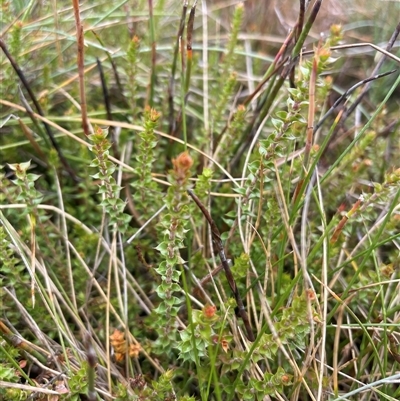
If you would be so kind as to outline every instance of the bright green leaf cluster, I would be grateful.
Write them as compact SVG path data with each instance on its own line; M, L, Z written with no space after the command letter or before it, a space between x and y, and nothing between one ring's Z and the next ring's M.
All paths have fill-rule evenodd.
M175 159L173 159L173 169L168 173L168 178L171 185L165 198L165 202L169 211L162 219L160 224L162 228L163 241L159 244L157 248L163 261L159 265L156 271L161 277L162 281L156 290L158 295L163 300L154 311L157 316L155 323L156 327L161 331L157 340L156 346L161 350L171 350L171 346L176 342L176 331L173 327L175 319L182 301L173 294L182 291L179 282L180 272L176 266L184 262L180 255L180 251L184 246L184 241L186 237L187 227L190 216L189 201L187 191L191 185L189 181L190 171L193 161L187 152L184 152Z
M81 399L80 394L85 394L86 396L88 392L87 373L87 363L82 361L82 365L78 371L71 372L70 377L68 381L70 392L70 400L77 401Z
M303 108L308 104L301 90L297 89L289 89L290 95L286 101L287 111L280 111L276 113L276 117L271 120L275 130L265 139L260 141L259 153L264 159L266 164L265 167L272 168L273 166L272 160L275 158L284 157L287 153L288 142L296 140L300 133L306 125L306 121L302 114Z
M284 309L279 319L275 324L275 330L279 338L282 345L286 346L293 350L296 348L305 348L305 340L310 330L310 325L307 313L307 304L305 296L300 296L293 299L292 305ZM254 354L255 361L261 360L267 358L272 360L277 354L279 347L272 333L262 335L259 345Z
M136 157L137 161L137 165L135 168L136 180L131 184L135 191L133 195L135 203L135 207L138 211L143 219L148 219L154 211L154 208L158 203L156 198L160 196L156 185L152 178L152 172L153 166L156 160L155 147L158 145L154 131L156 129L160 115L157 111L149 107L146 107L143 117L143 124L144 130L139 134L140 142L138 146L138 153Z
M198 357L207 357L207 348L215 343L215 341L218 337L217 331L219 327L219 316L216 312L216 308L212 306L206 305L203 310L192 310L192 323L184 330L180 332L181 340L177 347L180 352L180 358L186 361L196 362L196 353ZM193 332L195 337L194 344L192 338ZM195 342L196 350L192 349Z
M109 217L109 225L113 226L115 224L117 225L118 229L121 233L125 232L132 217L124 213L125 206L125 202L120 199L119 196L121 189L112 176L116 169L116 165L109 160L109 151L111 144L107 138L107 131L97 127L94 133L89 136L89 139L94 143L90 148L95 155L97 157L91 161L90 167L94 167L98 169L98 172L91 177L100 181L98 193L102 195L103 197L101 205Z
M262 401L267 397L278 393L283 394L283 387L292 385L292 375L287 374L282 367L279 367L277 372L274 374L265 373L264 378L260 380L252 378L246 383L242 382L237 385L235 389L236 393L239 395L241 400L252 400ZM231 391L231 387L229 386L223 390L228 392Z
M297 348L302 349L306 348L306 338L310 331L310 325L308 315L306 294L294 298L292 304L288 307L284 309L274 325L275 331L282 345L293 350ZM277 391L281 393L284 386L291 384L292 376L279 367L275 374L266 372L262 381L255 380L250 384L240 383L236 389L237 393L241 395L241 399L258 400ZM263 334L252 356L253 363L268 360L272 361L276 358L279 350L278 342L272 333ZM247 352L234 349L227 355L220 358L222 365L222 375L239 369L247 355Z
M234 276L235 279L239 279L245 277L247 274L249 267L249 260L250 258L248 254L244 253L243 253L239 256L241 257L236 258L234 264L232 268L232 272Z
M274 161L278 158L286 156L289 143L295 141L300 133L306 125L306 121L302 115L302 107L308 104L301 90L297 89L289 89L290 95L287 100L287 111L280 111L276 113L276 117L271 120L274 130L267 138L259 141L259 151L260 157L249 163L248 168L249 172L245 186L241 189L242 199L243 215L251 215L251 210L248 206L251 199L259 199L261 196L259 183L262 178L263 185L270 180L265 172L274 169Z
M27 203L27 207L23 213L31 213L36 211L36 206L42 202L43 196L36 190L35 185L35 181L41 176L34 174L28 174L27 171L31 164L29 160L28 162L17 164L9 164L9 168L14 171L16 177L13 181L14 184L19 187L20 193L15 200Z

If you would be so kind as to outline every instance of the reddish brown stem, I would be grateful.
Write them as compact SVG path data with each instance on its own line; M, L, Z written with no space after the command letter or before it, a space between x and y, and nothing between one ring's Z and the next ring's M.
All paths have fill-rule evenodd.
M355 214L359 208L361 204L363 199L361 195L360 197L355 203L352 208L347 214L343 216L341 220L335 229L330 241L331 243L335 243L337 240L349 218Z

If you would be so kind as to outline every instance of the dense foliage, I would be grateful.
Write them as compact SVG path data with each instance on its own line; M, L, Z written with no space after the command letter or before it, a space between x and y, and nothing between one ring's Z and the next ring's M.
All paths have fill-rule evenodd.
M399 71L400 59L394 43L398 43L400 2L388 2L365 11L356 1L338 7L332 2L298 2L295 6L277 2L193 2L126 0L120 2L48 1L2 1L0 172L0 400L205 400L399 400L399 350L400 208Z

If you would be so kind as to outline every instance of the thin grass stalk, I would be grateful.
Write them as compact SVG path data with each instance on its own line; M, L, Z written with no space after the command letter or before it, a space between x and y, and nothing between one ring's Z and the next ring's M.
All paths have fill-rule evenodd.
M334 350L333 355L333 359L332 363L333 371L332 375L333 377L333 390L337 398L339 391L339 379L338 381L339 368L338 359L340 354L339 349L340 351L341 328L343 321L343 316L345 308L344 304L339 306L337 315L336 320L336 326L334 338L333 349ZM325 289L327 292L327 287Z
M9 354L2 344L1 342L0 344L0 348L1 352L5 355L8 361L14 368L31 386L35 386L35 384L33 381L24 371L19 365L13 356ZM1 337L7 342L7 337L2 335ZM0 322L2 326L3 326L2 322Z
M314 23L317 16L322 3L322 0L316 0L312 8L309 16L294 47L291 54L291 59L293 60L297 58L299 56L305 41Z
M110 326L110 311L112 307L110 300L111 298L111 293L112 261L111 254L110 257L107 269L107 287L105 296L106 304L106 312L105 321L106 329L105 327L106 345L106 351L107 359L106 363L107 373L107 379L108 387L110 392L112 391L112 387L111 364L111 346L110 337L111 333Z
M55 36L55 46L56 44L58 66L59 66L61 70L63 67L63 57L59 34L60 30L58 13L57 8L57 0L51 0L52 9L53 13L54 23L56 29Z
M48 162L47 157L37 142L37 140L35 139L33 131L26 125L24 123L22 119L18 118L17 120L25 136L34 149L37 154L46 165L48 165Z
M193 34L195 14L197 0L196 0L193 5L190 12L188 21L187 30L187 42L186 46L187 50L186 57L186 70L185 85L185 90L186 96L188 95L191 75L193 54L192 47Z
M377 387L382 384L386 384L394 383L400 379L400 374L394 374L396 375L389 376L385 375L383 376L384 378L380 380L374 381L370 383L363 385L356 389L346 393L341 396L338 397L331 401L346 401L350 399L349 397L351 397L365 391L369 389L374 389L373 391L379 392L385 399L389 399L391 401L396 401L393 397L388 398L387 394L382 393L377 390Z
M254 114L251 121L247 126L239 143L238 147L234 150L234 155L230 163L231 168L235 166L241 157L243 153L251 141L258 127L260 123L256 125L256 121L262 122L267 114L270 107L275 99L280 87L273 93L271 93L274 87L275 81L277 74L276 74L283 66L287 62L287 58L282 59L293 36L293 31L291 31L280 48L273 61L265 73L262 79L252 94L249 95L245 100L244 104L246 105L253 100L253 99L266 83L271 79L270 83L259 100ZM268 110L260 116L260 114L263 109ZM268 102L267 106L264 105Z
M22 21L26 21L24 20L26 19L29 14L30 16L30 14L32 10L32 8L35 4L35 0L30 0L29 4L27 6L21 19Z
M251 96L253 97L258 91L268 80L270 76L272 76L274 70L278 70L278 66L280 67L284 65L284 63L288 61L288 59L285 54L290 44L293 39L294 34L294 30L292 30L285 39L282 45L279 50L275 56L273 63L269 67L264 75L262 80L256 89L255 93ZM264 93L259 102L257 106L257 111L261 111L265 103L269 97L268 93ZM263 84L260 86L261 82Z
M259 102L260 106L258 107L259 113L257 116L257 121L262 122L270 110L270 108L275 100L277 95L281 89L282 86L288 76L290 72L294 67L297 62L297 59L291 59L293 60L288 59L288 63L284 66L280 73L278 79L274 83L270 92L266 100L264 95L263 99ZM254 130L260 123L256 123L253 129Z
M296 30L295 41L296 43L301 34L303 28L305 12L305 0L300 0L299 3L299 13L297 25Z
M30 343L23 338L15 335L14 331L11 331L9 327L5 323L1 318L0 323L0 336L9 344L21 350L21 354L25 352L31 355L38 360L41 364L46 364L47 360L46 356L41 353L34 347L32 347ZM1 342L0 346L2 346Z
M348 294L342 293L340 297L329 288L326 288L329 292L337 302L336 306L334 307L336 311L342 305L349 315L355 320L362 331L364 335L368 341L368 346L372 348L374 354L379 367L381 377L385 377L385 372L382 365L380 356L375 344L367 328L347 304L346 300ZM315 279L322 285L321 281L314 276ZM398 199L400 196L400 189L398 192ZM353 288L350 284L347 288ZM357 373L360 374L360 371Z
M77 64L79 79L79 85L80 99L82 122L82 126L84 134L87 137L90 133L88 121L85 89L84 60L84 34L83 27L81 23L80 14L80 9L79 0L72 0L75 20L76 25L77 47L78 45L77 54Z
M45 122L70 138L86 147L92 146L88 143L56 123L33 112L34 117ZM134 124L112 121L101 119L90 118L89 121L93 124L118 127L130 129L136 131L143 131L143 127ZM219 168L235 187L239 187L238 182L232 176L218 161L214 160L211 156L189 143L186 146L199 154L210 160ZM109 159L116 164L121 166L129 172L135 172L131 166L109 155ZM184 141L178 138L173 137L160 131L155 131L156 134L175 142L184 145ZM0 98L0 103L21 111L27 112L25 108L13 103ZM78 119L69 118L69 121L81 121ZM156 181L158 179L152 178ZM160 182L164 183L166 182L162 181Z
M322 399L324 389L323 386L323 378L328 375L326 364L327 354L326 350L327 338L327 326L325 318L328 310L328 293L325 288L328 284L328 271L329 249L329 243L326 238L323 242L323 251L321 275L321 280L323 284L320 290L320 303L321 301L323 306L322 317L323 322L321 328L322 338L319 346L320 358L320 362L319 379L317 399ZM320 206L321 222L322 227L326 232L327 223L323 201L323 197L321 187L319 183L319 179L318 170L316 172L318 202Z
M341 295L341 299L346 299L349 293L358 279L359 276L363 271L373 251L378 240L382 235L385 228L394 209L398 206L400 197L400 188L393 198L391 202L385 217L383 220L377 233L374 237L372 241L372 246L366 251L362 261L359 265L358 268L345 289ZM329 322L337 311L338 305L336 305L332 310L327 317L327 321Z
M82 330L83 326L78 317L77 311L71 302L68 295L63 291L63 287L56 277L50 278L48 274L48 269L44 266L40 266L40 272L44 278L45 282L44 284L38 279L36 280L39 292L44 306L55 323L65 362L68 369L71 370L71 366L66 347L65 340L67 340L72 351L77 359L79 358L77 351L77 345L76 341L73 341L74 338L70 331L64 315L68 312L70 316L79 328ZM47 349L51 349L50 353L53 361L57 366L59 370L63 370L54 352L46 342ZM62 299L64 308L62 312L57 299ZM22 314L28 314L28 312L24 310Z
M155 24L153 12L153 0L148 0L149 16L149 26L150 36L151 58L151 66L150 79L149 98L147 104L153 107L155 89L156 77L156 55L157 57L156 49L155 28Z
M280 178L278 168L274 159L275 174L277 181L277 200L280 207L283 222L284 232L280 241L278 255L281 262L278 267L278 271L276 279L276 288L277 294L280 294L284 272L284 257L288 243L289 241L293 250L294 264L294 273L296 277L299 272L297 264L297 261L300 260L302 269L301 270L303 274L302 276L305 288L308 288L309 277L304 264L300 253L295 242L293 230L294 224L291 226L290 218L284 195L283 189Z
M48 140L47 132L45 129L46 133L44 132L43 131L41 127L36 120L33 114L33 111L24 94L21 88L22 87L18 87L19 96L21 104L25 107L27 113L33 125L34 129L40 136L43 139L46 146L52 146L52 142Z
M313 318L313 314L311 302L314 300L318 301L315 288L308 272L307 259L307 237L308 219L307 219L310 209L310 205L312 196L315 195L313 187L318 174L315 170L311 179L310 184L307 189L303 209L301 215L301 254L300 258L301 262L301 268L303 272L303 286L307 294L306 298L307 302L307 309L310 327L310 334L305 354L304 354L302 366L302 374L305 375L315 361L315 354L318 348L316 345L316 333L315 322ZM315 200L316 204L319 206L317 198ZM326 352L323 348L322 353Z
M387 330L386 324L388 323L388 316L387 309L385 301L385 292L381 284L377 298L377 300L379 296L382 307L381 306L381 310L383 330L382 339L381 345L383 350L389 349ZM378 261L375 252L373 254L375 269L379 283L381 283L382 279ZM388 352L384 352L383 358L378 358L379 360L383 359L382 362L382 368L384 372L388 372ZM372 303L370 309L368 319L367 321L373 319L376 308L375 303ZM383 390L387 395L387 385L384 385ZM377 370L378 366L374 369Z
M341 126L343 126L348 117L349 117L365 96L370 88L371 83L367 83L367 84L345 112L343 118ZM391 51L396 40L400 33L400 21L394 31L385 49L387 52ZM371 78L377 75L381 67L385 61L388 55L383 55L379 60L377 64L371 74Z
M9 52L6 45L4 41L0 37L0 46L22 83L29 95L36 109L38 114L42 117L44 117L44 113L31 88L22 71L18 65ZM73 170L65 158L58 143L55 138L49 126L46 122L42 120L43 125L50 140L52 145L56 151L61 162L64 167L74 181L74 182L78 182L78 178Z
M252 101L257 94L270 79L277 74L277 73L282 67L287 59L286 59L276 65L274 69L272 69L268 74L267 72L265 76L263 79L257 86L253 92L247 97L243 103L246 106ZM272 88L271 84L264 92L263 98L267 99L269 97L269 93Z
M111 102L105 76L101 61L97 57L96 60L97 66L100 78L103 96L107 119L111 121L113 120L112 110L111 109ZM117 146L117 141L115 135L115 128L110 126L109 131L111 138L112 147L113 153L116 158L119 158L119 154Z
M109 307L109 311L112 312L113 316L120 325L124 328L125 324L115 309L113 305L109 303L109 299L98 282L98 281L94 279L92 271L89 268L78 251L74 248L72 248L75 256L82 266L88 275L93 281L94 285L99 293L102 299ZM146 351L142 349L141 352L156 370L156 371L160 373L164 373L162 367L153 359L150 356ZM139 344L135 337L129 332L130 340L135 344ZM110 357L109 350L108 348L107 358L109 361ZM106 339L106 345L109 340L108 336ZM107 249L108 253L111 253L111 249ZM104 244L105 246L108 244Z
M117 10L121 9L122 6L127 3L127 0L122 0L122 1L116 4L106 12L102 13L101 17L96 20L93 24L93 26L98 26L104 21L108 18Z
M309 104L307 124L306 135L305 147L304 158L304 165L305 171L308 171L309 162L310 160L310 156L313 140L314 125L315 113L315 89L317 77L318 62L316 58L314 58L310 77L309 88Z
M60 371L62 370L60 362L56 356L56 352L48 339L40 329L27 310L23 304L17 299L16 295L6 288L4 288L5 292L11 297L17 309L21 314L22 319L26 323L33 334L39 342L41 346L45 347L48 353L48 358L52 360L56 365L58 370ZM55 320L54 316L52 314L52 310L47 301L45 305L51 316ZM45 294L43 287L38 280L38 286L40 291L42 295ZM46 295L42 298L47 300ZM41 361L43 358L37 358Z
M259 121L262 121L268 112L271 105L273 101L283 84L286 78L297 61L299 55L306 39L319 11L322 1L323 0L317 0L314 4L306 23L297 41L295 46L292 51L289 64L280 75L280 76L276 83L271 95L268 98L265 104L260 112ZM282 46L281 50L277 55L275 61L279 55L279 59L285 50L286 50L287 44L284 43L284 46ZM289 34L288 39L293 35L294 30Z
M176 125L174 117L174 92L175 76L176 72L179 53L180 39L184 33L187 9L188 3L186 0L183 5L181 18L176 40L174 51L173 59L171 69L171 75L168 88L168 94L169 116L169 132L171 136L175 130L175 125Z
M185 56L183 48L184 48L184 42L181 36L180 40L181 58L181 112L182 130L184 146L184 151L188 150L187 149L187 135L186 114L186 102L185 79Z
M60 208L62 210L61 219L61 225L63 234L62 239L63 237L65 251L67 262L67 267L66 265L70 285L70 289L71 293L70 295L72 303L76 311L78 310L75 291L72 270L71 257L68 245L68 234L67 223L64 208L64 204L62 194L62 189L60 185L60 182L57 175L54 169L54 174Z
M290 220L296 218L298 209L302 204L302 196L306 187L306 184L310 178L310 177L321 157L325 151L333 135L335 134L337 125L342 117L344 110L341 110L338 114L333 124L318 151L307 175L305 176L303 184L299 189L293 204ZM363 83L391 74L394 71L389 71L389 72L377 75L377 76L369 78L358 83L349 89L339 98L337 100L327 112L314 127L313 134L315 134L329 115L331 115L338 104ZM330 176L330 172L335 168L350 150L351 149L346 149L339 157L328 170L321 179L321 184ZM360 132L358 137L354 139L352 143L348 146L353 147L358 140L360 136L364 133L366 128L364 127ZM378 113L377 111L368 123L369 125Z
M329 116L333 113L335 109L339 104L347 99L351 93L352 93L360 86L364 84L368 83L372 81L389 75L398 71L396 70L392 70L381 74L379 74L363 80L357 83L344 92L334 103L331 107L323 116L318 122L315 126L313 135L317 134L316 133Z
M368 121L363 127L356 138L354 138L350 145L344 150L332 165L325 173L321 179L321 184L329 177L331 173L337 166L342 160L350 151L364 134L369 128L372 123L375 119L382 111L382 110L397 87L400 83L400 74L395 82L387 93L384 99Z
M203 80L202 84L203 90L203 119L204 129L207 137L211 139L209 135L210 135L209 117L209 87L208 80L209 76L208 53L208 18L207 3L204 1L201 2L202 10L202 48L203 73L202 76Z
M120 92L123 93L123 90L121 82L119 76L116 64L108 51L106 54L107 58L110 63L111 64L115 79L115 81L117 85ZM100 44L103 48L106 48L106 46L99 35L93 30L92 32L95 37Z

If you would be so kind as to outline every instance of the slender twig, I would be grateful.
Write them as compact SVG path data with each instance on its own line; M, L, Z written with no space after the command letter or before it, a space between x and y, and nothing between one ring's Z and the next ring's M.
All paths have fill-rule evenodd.
M181 109L177 119L177 127L181 118L182 126L182 130L185 152L187 149L187 134L186 117L186 113L185 109L186 109L185 87L184 83L185 77L185 54L183 50L184 44L184 40L182 36L180 38L181 60Z
M359 82L347 90L344 94L340 96L328 111L314 127L313 130L313 136L315 134L325 121L333 112L336 107L344 100L356 89L367 82L374 80L393 73L398 70L393 70L388 72L380 74L374 77L371 77ZM306 182L308 179L307 177L303 177L303 181L301 185L297 185L293 199L295 201L301 198L306 187ZM336 123L332 126L332 135L329 135L329 141L330 141L333 136L333 132L335 132L336 128L335 124L339 122L343 110L339 114L336 119ZM326 143L324 141L324 147L323 151L325 151L326 147L329 143L327 140ZM333 170L333 168L339 163L339 159L337 162L328 170ZM311 166L311 170L315 167L315 163ZM327 172L324 177L330 176ZM321 180L324 181L325 177ZM310 177L309 173L307 176Z
M297 26L295 37L295 41L297 42L298 38L299 38L303 28L305 11L305 0L300 0L300 4L298 21Z
M303 28L304 23L305 9L305 0L300 0L299 3L300 3L298 20L297 23L295 30L295 35L294 40L295 44L299 38ZM289 75L290 85L293 89L295 86L295 65L291 70Z
M185 88L185 92L187 93L189 89L190 80L192 63L192 41L194 25L195 13L196 8L197 0L196 0L193 5L190 12L188 21L187 32L187 66L186 71Z
M116 84L121 95L123 95L123 89L118 72L116 64L111 56L109 51L106 51L106 55L108 60L111 64L115 79ZM93 30L92 32L93 34L100 44L102 46L105 48L106 46L99 35Z
M270 95L267 100L260 113L258 120L259 122L263 121L269 110L274 100L276 95L279 91L283 84L286 78L297 63L305 41L318 14L319 10L321 6L322 0L317 0L314 4L312 8L309 16L293 49L291 53L289 64L284 70L281 74L280 78L276 81L275 86L271 92L274 96ZM288 35L287 42L289 39Z
M179 27L176 40L173 59L171 71L171 75L169 83L168 92L169 117L169 134L172 135L175 131L176 125L174 117L174 103L173 99L174 97L174 90L175 76L179 51L180 38L182 37L184 31L186 16L187 9L188 5L187 0L183 5L182 13Z
M102 66L101 62L97 57L97 65L99 72L101 83L103 95L107 118L108 120L112 121L113 119L111 108L111 103L108 89L107 84ZM112 148L114 156L119 159L119 154L116 141L115 134L115 128L110 126L109 129L110 137L111 135Z
M299 56L306 38L307 38L309 32L311 28L314 23L317 16L322 3L322 0L317 0L314 4L311 10L310 14L304 27L302 30L300 35L292 52L292 59L293 59Z
M367 84L358 96L346 111L344 114L340 125L342 126L346 120L352 113L358 105L362 100L370 88L370 84ZM385 50L388 52L391 50L400 32L400 21L394 31L387 45ZM372 72L371 77L375 76L379 71L384 62L388 56L384 52L384 56L382 56Z
M80 99L83 133L87 136L90 134L87 113L85 89L84 64L84 38L83 27L80 19L79 0L73 0L73 4L76 26L77 44L78 48L77 57L77 63L79 79Z
M51 146L52 146L47 137L43 132L37 120L34 116L34 112L29 103L25 97L25 96L22 89L21 88L19 84L18 86L18 90L19 96L21 103L26 110L33 124L34 130L41 134L40 135L43 139L46 145L50 147Z
M194 193L194 192L188 189L188 192L207 220L210 226L211 233L214 246L219 255L222 265L224 269L227 280L235 298L239 312L245 326L247 337L249 341L254 342L255 338L251 328L248 316L241 298L235 281L227 259L225 253L221 237L219 230L207 209L205 207Z
M308 120L306 133L306 137L304 159L304 166L306 169L308 168L311 150L313 139L313 133L315 113L315 91L317 76L318 62L317 57L314 57L313 64L310 77L309 90L309 99Z
M265 73L263 78L253 93L249 95L245 101L246 103L250 102L266 83L268 81L279 71L281 71L281 76L279 80L280 84L275 84L272 80L268 90L265 91L258 102L257 107L252 119L243 134L238 146L237 147L234 152L234 156L230 163L231 170L236 164L252 140L260 124L268 113L270 107L292 66L294 66L294 62L284 56L293 38L294 33L293 29L285 39L274 60ZM290 63L290 69L287 68L281 69L286 63ZM295 59L297 63L297 57Z
M394 73L398 70L396 69L390 71L373 76L372 76L361 81L355 84L339 97L331 107L324 115L315 126L314 129L314 135L316 132L322 125L326 120L334 111L337 106L342 102L353 92L359 87L365 84L375 80L389 75Z
M400 58L386 50L374 44L368 42L364 42L362 43L356 43L344 45L333 46L329 49L332 50L337 50L350 49L358 47L371 47L375 50L381 53L390 58L398 63L400 63ZM313 54L314 50L303 51L302 54L303 56Z
M12 56L9 52L5 43L1 38L0 41L0 46L21 81L28 93L38 113L41 117L45 116L43 111L22 71ZM79 180L75 173L68 163L63 154L59 145L54 136L50 127L46 122L42 120L44 127L53 147L54 147L63 166L68 173L75 182L78 182Z
M19 117L17 120L25 136L28 140L33 148L34 148L41 160L42 161L48 166L49 165L48 160L46 155L41 149L35 138L31 129L23 123L23 122Z
M149 27L150 35L151 57L151 66L150 81L149 96L148 103L152 108L153 104L156 76L156 50L155 29L155 25L153 11L153 0L148 0L149 14Z
M113 120L112 115L111 108L111 104L109 96L109 94L105 77L101 62L97 57L96 59L97 65L100 77L102 88L102 89L106 111L107 119L112 120Z

